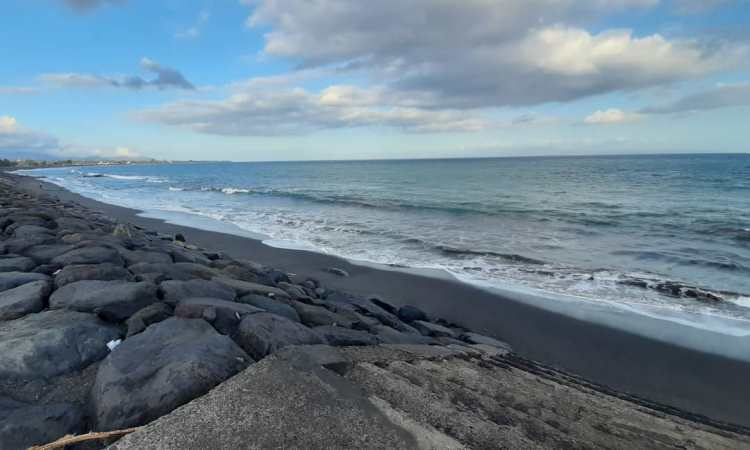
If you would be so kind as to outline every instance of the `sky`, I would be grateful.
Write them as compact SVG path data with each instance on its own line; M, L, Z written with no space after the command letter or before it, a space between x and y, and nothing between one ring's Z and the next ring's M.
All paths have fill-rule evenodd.
M7 0L0 8L0 157L66 158L86 157L256 161L283 160L472 157L542 155L715 152L750 152L750 0L46 0Z

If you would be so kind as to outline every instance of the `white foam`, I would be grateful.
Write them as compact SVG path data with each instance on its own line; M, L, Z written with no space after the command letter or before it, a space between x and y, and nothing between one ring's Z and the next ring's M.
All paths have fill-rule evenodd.
M247 193L251 192L247 189L237 188L224 188L220 191L226 194L230 195L238 193Z

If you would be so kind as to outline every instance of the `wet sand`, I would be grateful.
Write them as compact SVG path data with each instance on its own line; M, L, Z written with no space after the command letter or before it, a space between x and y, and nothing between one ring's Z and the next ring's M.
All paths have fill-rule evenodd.
M734 338L644 317L628 320L639 320L658 333L662 326L663 339L654 339L620 329L565 315L453 280L353 264L340 258L306 251L272 248L257 240L230 234L201 230L138 216L139 211L101 203L31 178L19 177L19 187L31 190L43 190L65 201L72 201L104 212L122 222L128 222L165 233L183 233L189 243L226 253L233 257L249 259L296 274L316 277L326 285L353 293L379 296L397 305L413 304L434 315L509 342L519 355L575 374L611 388L718 420L750 427L750 408L746 405L750 394L750 361L718 355L722 345L739 346L739 354L750 351L748 338ZM710 343L717 353L710 353L670 343L664 340L681 333L686 336L686 341ZM325 271L329 266L346 270L350 276L343 277Z

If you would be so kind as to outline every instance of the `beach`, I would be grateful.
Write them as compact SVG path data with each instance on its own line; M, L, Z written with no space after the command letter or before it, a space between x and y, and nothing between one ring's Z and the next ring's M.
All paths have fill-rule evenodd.
M667 339L686 332L699 333L699 341L737 346L730 338L660 320L649 326L663 330L660 340L558 312L445 277L372 267L313 252L274 248L247 237L186 227L140 216L138 211L97 202L34 178L2 174L5 230L3 263L16 271L4 272L0 346L7 345L0 359L3 432L26 445L46 443L66 434L113 431L113 449L236 447L252 442L270 447L453 448L500 446L511 448L669 448L690 441L700 448L750 448L750 424L746 410L748 361L667 343ZM319 432L324 426L337 430L333 435Z
M667 336L690 336L700 343L713 343L716 351L712 353L692 349L549 311L452 280L356 265L342 259L307 251L273 248L253 239L181 226L139 216L138 211L97 202L35 179L21 178L24 188L33 190L41 189L57 198L97 209L122 222L129 222L164 233L183 233L193 243L202 247L224 251L231 256L256 260L291 273L314 276L328 285L361 295L377 295L396 304L413 304L434 315L507 341L523 356L557 367L619 390L720 420L750 426L750 417L744 400L750 392L746 381L750 375L750 348L747 337L734 338L654 319L652 327ZM722 357L721 345L745 350L745 359ZM332 266L345 269L350 276L342 277L325 271ZM647 317L638 317L639 321L649 322Z

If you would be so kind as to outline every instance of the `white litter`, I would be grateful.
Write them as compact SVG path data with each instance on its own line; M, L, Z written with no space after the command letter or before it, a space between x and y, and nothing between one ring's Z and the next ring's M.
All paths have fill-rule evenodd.
M63 269L59 269L55 271L54 271L52 275L55 276L59 274L62 270Z
M115 339L117 340L112 340L110 341L106 344L109 350L112 351L119 345L121 344L122 340L120 339Z

